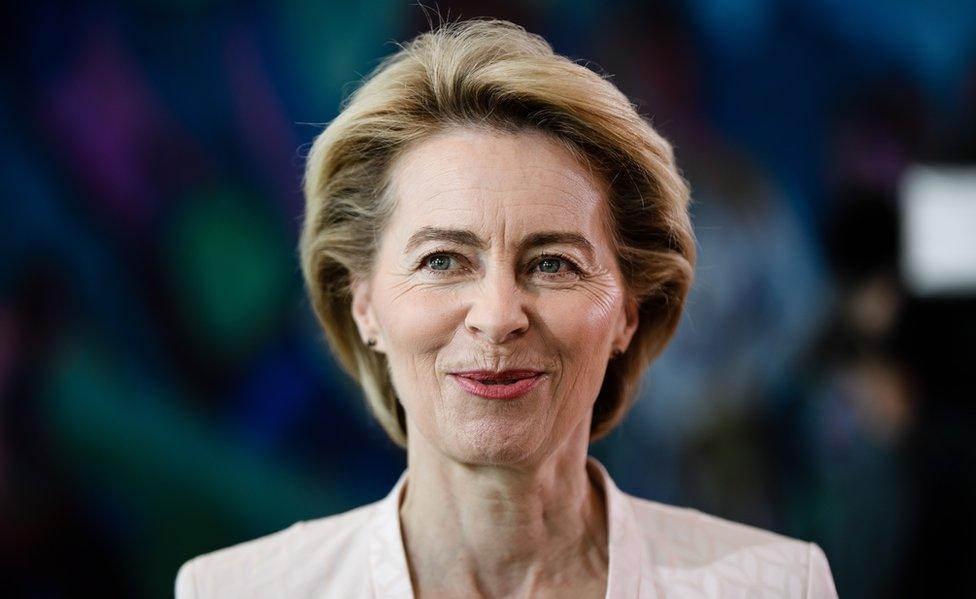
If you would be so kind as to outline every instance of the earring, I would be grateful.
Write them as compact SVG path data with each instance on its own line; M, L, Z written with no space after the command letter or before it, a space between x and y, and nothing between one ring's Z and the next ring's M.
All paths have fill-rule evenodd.
M622 355L623 352L619 349L614 349L611 354L611 358L613 359L617 358Z
M367 346L369 347L373 347L375 346L377 342L375 338L370 338L367 342Z

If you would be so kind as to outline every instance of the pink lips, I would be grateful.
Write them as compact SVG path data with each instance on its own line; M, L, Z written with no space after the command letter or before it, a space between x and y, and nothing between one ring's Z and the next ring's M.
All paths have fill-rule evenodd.
M530 371L510 371L503 373L492 373L491 377L479 373L456 373L450 375L463 390L478 396L490 399L511 399L519 397L527 393L543 379L543 373ZM507 380L519 378L508 384L489 384L483 383L471 376L477 376L481 379L495 380L500 379Z

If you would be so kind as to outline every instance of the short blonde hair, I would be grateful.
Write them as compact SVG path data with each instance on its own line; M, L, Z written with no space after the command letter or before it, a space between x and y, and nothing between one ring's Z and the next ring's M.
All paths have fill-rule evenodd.
M342 104L340 114L316 137L308 155L304 183L306 208L299 249L305 285L318 320L340 365L363 387L369 409L393 441L406 448L406 417L392 384L385 355L371 350L360 338L351 313L352 283L371 273L378 242L395 204L391 194L391 168L396 159L418 142L451 128L476 127L510 132L541 131L570 149L591 170L599 174L607 189L611 237L629 296L639 304L639 325L625 354L609 361L603 384L593 407L590 441L604 437L622 418L633 403L642 372L674 335L692 279L696 248L688 213L689 189L676 166L671 145L642 118L626 97L605 77L555 52L543 38L505 20L478 19L442 24L431 32L422 33L381 62Z

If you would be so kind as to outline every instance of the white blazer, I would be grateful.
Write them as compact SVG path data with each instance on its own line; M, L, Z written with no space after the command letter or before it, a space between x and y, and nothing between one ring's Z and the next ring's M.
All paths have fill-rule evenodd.
M586 467L592 478L604 488L608 513L608 599L745 597L836 598L837 594L825 554L818 545L716 517L692 509L672 506L632 496L619 490L603 465L590 455ZM296 523L282 531L196 557L182 565L175 580L176 599L245 598L367 598L412 599L413 595L399 524L399 505L408 473L406 469L385 498L340 514Z

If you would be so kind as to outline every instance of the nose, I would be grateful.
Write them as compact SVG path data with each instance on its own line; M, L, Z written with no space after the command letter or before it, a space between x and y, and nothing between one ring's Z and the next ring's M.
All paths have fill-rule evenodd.
M523 304L524 296L519 288L515 277L508 269L498 268L484 277L478 286L473 286L471 304L465 319L465 325L470 332L494 344L502 344L523 334L528 328L529 320Z

